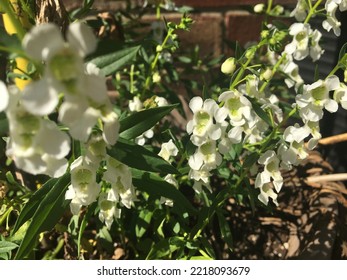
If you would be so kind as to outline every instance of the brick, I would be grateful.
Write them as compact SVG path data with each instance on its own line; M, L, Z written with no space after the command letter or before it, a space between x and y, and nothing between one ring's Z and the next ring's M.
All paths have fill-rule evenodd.
M226 39L233 41L238 41L242 47L248 42L253 41L258 41L261 29L261 26L263 18L262 16L258 15L251 14L245 11L231 11L226 13L225 19L226 33Z
M212 55L217 56L221 54L222 48L222 42L223 34L222 30L223 26L223 16L219 13L200 13L198 14L192 14L191 17L193 18L194 22L190 31L178 31L178 34L180 42L180 48L186 50L193 49L197 44L200 48L200 54L204 56L212 54ZM165 14L165 19L172 22L179 23L181 16L178 14ZM147 15L142 19L146 22L150 22L155 20L155 15Z
M248 5L253 5L261 3L263 3L266 1L258 0L241 0L243 1L237 0L174 0L177 6L187 5L196 8L209 8L228 7L232 7L239 6L237 7ZM273 4L293 4L297 3L297 0L275 0Z

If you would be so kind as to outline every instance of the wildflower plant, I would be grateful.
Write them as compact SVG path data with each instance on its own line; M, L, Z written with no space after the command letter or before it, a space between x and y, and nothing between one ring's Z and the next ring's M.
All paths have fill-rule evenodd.
M216 219L224 242L232 249L232 234L223 209L229 198L236 198L240 202L251 205L255 213L257 207L276 207L280 203L278 195L285 185L282 173L300 165L321 138L319 123L326 111L333 113L340 107L347 109L346 84L337 77L338 70L346 71L346 46L342 48L338 63L328 76L307 85L302 79L297 62L306 58L317 62L325 51L321 32L310 25L310 19L317 15L323 17L322 27L338 36L340 32L340 24L336 16L337 12L347 10L347 0L299 0L294 9L283 8L270 0L254 7L255 12L264 14L264 21L259 41L242 51L236 49L235 56L216 60L208 65L220 68L218 83L211 81L211 86L200 87L187 79L180 64L208 74L195 50L193 57L181 56L177 30L189 31L194 21L184 12L179 23L162 21L160 11L164 9L180 11L171 1L146 1L142 9L155 8L158 21L150 26L151 30L146 37L134 35L131 11L121 17L129 19L124 26L130 26L122 41L109 48L109 41L96 36L96 29L105 23L77 17L88 11L94 1L85 1L85 7L70 16L76 20L70 23L65 33L54 23L35 23L31 17L32 26L24 26L12 2L1 1L1 11L9 16L15 34L1 30L5 39L0 40L0 50L9 53L8 61L20 58L26 61L27 68L0 83L1 134L6 146L7 166L0 171L6 175L6 184L18 192L11 204L2 203L0 224L5 223L9 235L0 242L9 249L0 254L1 258L21 258L33 257L32 253L40 234L55 229L58 233L67 232L77 250L76 258L86 258L91 251L86 243L85 231L92 226L109 251L115 243L124 250L128 258L173 258L177 259L216 258L208 231ZM187 110L175 91L182 80L188 93ZM275 21L269 23L271 17L288 17L298 21L286 26ZM14 172L21 173L37 186L29 186L26 181L18 184L13 176ZM118 95L111 99L107 81L111 82ZM30 7L20 0L22 11L30 18ZM178 116L186 122L183 126L173 124L173 118ZM9 62L8 71L14 75L15 70ZM25 86L19 86L19 81L25 81ZM196 94L197 88L203 94Z

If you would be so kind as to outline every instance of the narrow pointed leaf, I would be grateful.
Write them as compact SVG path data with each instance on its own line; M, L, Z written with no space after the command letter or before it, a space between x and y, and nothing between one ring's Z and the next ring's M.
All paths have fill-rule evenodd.
M169 163L162 158L156 154L148 150L142 146L136 144L124 139L120 138L117 142L112 148L107 151L109 155L130 167L142 170L154 172L161 172L167 174L179 174L178 170Z
M13 230L12 233L13 234L27 221L32 218L32 217L36 211L39 206L41 202L54 185L58 180L59 179L56 179L52 178L43 185L40 189L35 192L26 204L22 210L16 222Z
M147 192L148 194L153 195L159 197L165 197L172 200L174 204L173 211L177 211L181 213L187 212L193 215L197 212L196 210L185 196L176 188L158 176L154 174L137 170L133 170L133 183L136 188L141 191Z
M120 50L107 54L99 56L91 60L90 62L94 64L99 68L102 70L103 74L107 76L113 74L122 67L127 64L132 62L135 58L137 54L141 47L142 46L134 46L136 47L132 47Z
M51 230L61 217L64 212L71 201L65 200L65 193L67 189L70 182L70 178L69 174L65 174L57 181L42 200L36 210L32 218L31 222L16 254L15 259L24 259L33 249L35 245L38 235L42 232L47 230Z
M133 139L150 129L159 122L162 118L170 113L178 105L171 105L167 106L159 107L141 111L133 114L125 118L120 121L120 136L125 139Z

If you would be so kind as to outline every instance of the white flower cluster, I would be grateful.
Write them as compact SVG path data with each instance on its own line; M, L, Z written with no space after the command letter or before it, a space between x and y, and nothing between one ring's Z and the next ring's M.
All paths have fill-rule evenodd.
M36 26L26 34L23 40L23 48L27 55L43 68L41 78L30 82L21 93L16 87L7 88L4 83L0 82L0 90L2 98L0 104L0 110L5 111L9 122L9 134L6 153L15 163L17 167L31 174L46 174L52 177L60 177L69 170L71 175L71 183L65 195L66 199L71 200L70 207L73 214L78 214L81 207L89 205L99 198L100 220L110 227L114 219L120 216L119 206L130 208L132 203L135 199L135 193L130 170L127 166L108 156L105 148L115 144L118 138L119 125L118 118L108 97L105 78L101 74L99 69L93 64L84 64L84 57L95 50L97 41L91 30L85 25L81 23L74 23L69 26L64 40L58 27L53 24L49 23ZM71 138L81 142L82 147L82 154L69 165L66 157L70 154L71 144ZM58 128L57 122L68 128L68 133ZM97 182L97 174L99 170L102 175L101 180L102 184ZM97 124L98 130L93 129Z
M328 32L332 30L336 36L340 36L341 32L340 25L341 27L341 22L337 19L336 14L337 9L342 12L347 10L347 0L326 0L325 3L326 19L322 23L323 28L328 31ZM299 0L295 8L290 15L294 17L301 22L305 20L309 12L310 7L307 0Z
M193 119L187 123L187 132L191 135L190 139L197 148L194 154L190 157L188 162L191 169L188 177L195 180L194 188L197 192L201 191L202 185L211 190L210 183L211 171L215 169L222 163L223 155L229 153L231 145L239 143L248 144L254 144L264 139L264 133L268 130L269 126L264 120L257 115L253 109L252 104L249 98L256 98L261 105L261 108L266 111L270 111L273 116L274 122L277 123L282 121L282 110L277 106L278 101L275 95L270 94L266 94L258 89L259 79L255 76L248 75L246 79L246 82L234 90L223 92L219 97L219 106L213 99L208 99L204 101L199 97L195 97L191 100L189 105L194 114Z
M19 91L15 86L8 89L4 83L0 81L0 92L1 98L0 107L1 111L5 110L9 124L9 137L7 141L6 155L14 161L17 167L31 174L46 174L52 177L60 177L65 173L68 167L68 161L64 158L70 153L70 139L68 135L60 130L56 123L40 116L34 115L27 111L23 104L23 93Z
M242 143L246 146L267 144L270 136L277 143L263 149L256 164L250 168L249 173L255 177L255 187L260 190L258 198L261 202L267 205L270 197L277 206L277 196L283 185L282 169L288 170L300 164L308 155L308 151L314 149L321 137L319 123L324 114L324 109L334 114L338 109L338 103L347 110L347 86L339 81L338 77L330 74L325 80L318 80L311 84L305 84L299 73L298 65L294 61L303 59L310 56L313 61L319 60L324 51L320 46L321 32L312 29L308 23L293 23L289 28L289 34L292 38L291 42L285 46L282 55L277 55L274 51L269 49L267 56L274 69L284 74L284 81L288 88L294 88L296 93L295 102L292 106L298 113L302 120L302 125L297 123L282 130L283 113L281 108L277 105L279 101L276 96L266 91L266 82L270 80L274 74L271 69L265 68L263 72L246 76L237 88L222 93L218 99L218 104L212 99L203 100L199 97L194 97L189 105L194 114L193 119L187 123L187 132L191 135L190 140L197 148L194 154L189 157L190 172L188 177L195 180L194 188L200 192L202 184L210 189L209 182L213 169L217 168L234 143ZM336 20L335 13L338 8L342 11L347 10L347 0L327 0L325 6L327 19L323 23L323 27L328 30L333 29L336 35L340 34L340 23ZM299 1L291 15L299 21L305 21L312 7L306 0ZM222 64L221 72L231 75L235 71L237 61L233 58L229 58ZM251 102L256 102L264 112L268 114L272 122L271 126L259 116ZM269 30L274 28L271 24L267 26Z
M42 116L50 114L56 109L59 102L59 94L64 93L63 103L59 106L59 121L69 128L69 133L74 139L86 142L91 134L93 127L97 124L98 118L102 120L104 126L103 133L104 140L111 145L115 144L118 136L119 125L117 116L113 111L107 92L105 78L101 76L98 70L95 66L91 65L84 66L83 58L95 50L97 43L96 39L91 30L85 25L81 23L73 23L70 25L66 35L67 41L64 40L59 29L56 25L49 23L36 26L27 33L23 40L23 48L30 57L39 61L43 61L45 65L43 75L41 79L33 82L25 87L23 95L23 105L32 115Z
M169 141L162 144L160 152L157 154L165 160L169 162L171 157L176 157L179 151L178 149L172 140L169 140ZM178 183L176 179L173 174L169 174L164 177L165 181L177 188L178 188ZM160 202L161 203L171 207L173 207L173 202L172 200L165 197L161 197Z

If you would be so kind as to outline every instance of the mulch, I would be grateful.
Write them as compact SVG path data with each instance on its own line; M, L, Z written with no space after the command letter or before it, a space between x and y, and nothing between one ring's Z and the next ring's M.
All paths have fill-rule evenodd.
M272 212L262 209L253 214L250 208L239 204L233 200L229 201L228 209L230 210L230 223L232 227L234 245L232 250L225 246L219 255L220 259L319 259L323 260L330 259L347 259L347 188L342 182L308 182L307 177L334 173L331 165L323 159L319 152L313 151L301 165L291 171L284 174L284 185L278 197L279 207L274 208Z

